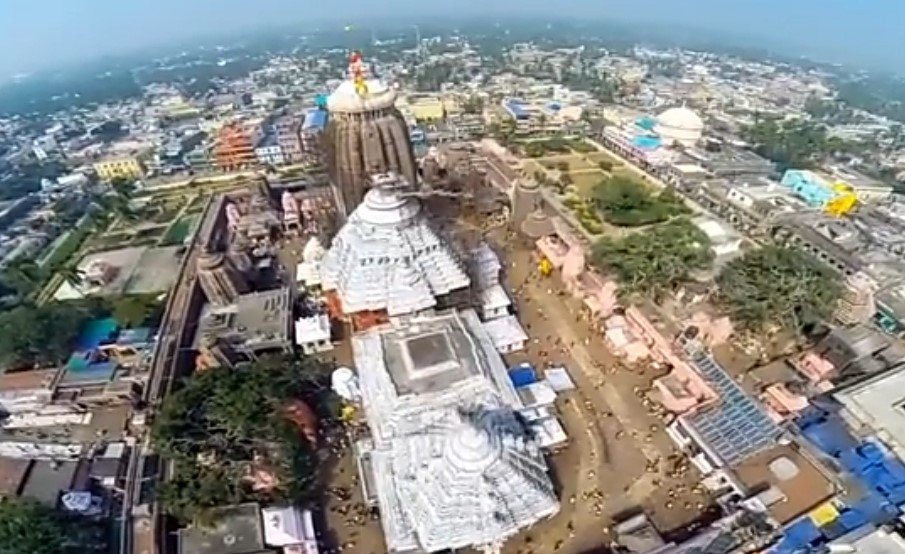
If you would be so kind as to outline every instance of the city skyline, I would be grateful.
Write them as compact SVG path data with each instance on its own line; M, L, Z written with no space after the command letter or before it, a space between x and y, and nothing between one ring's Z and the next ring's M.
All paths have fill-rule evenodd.
M270 0L252 5L237 1L195 0L188 4L171 1L118 3L107 0L90 0L76 5L58 0L50 0L39 5L7 3L0 7L0 45L15 55L0 59L0 76L9 77L114 55L276 27L284 28L297 22L300 28L310 28L312 24L338 25L361 19L405 14L408 19L455 15L460 17L487 16L502 18L525 17L549 17L552 21L570 17L599 18L602 22L641 25L669 25L677 34L712 33L729 42L809 57L822 61L899 72L905 69L897 54L902 41L894 26L905 14L905 6L890 6L876 0L858 5L842 0L825 1L818 8L775 0L734 2L730 5L713 0L695 2L651 0L642 5L608 1L596 4L587 0L569 0L555 4L542 0L515 3L511 0L499 0L489 5L470 0L453 5L427 5L409 0L394 0L377 5L359 0L348 0L340 14L334 7L304 6L288 0ZM69 38L64 45L59 37Z

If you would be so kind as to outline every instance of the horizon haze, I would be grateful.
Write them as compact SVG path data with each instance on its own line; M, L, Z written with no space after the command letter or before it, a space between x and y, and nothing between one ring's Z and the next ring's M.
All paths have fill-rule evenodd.
M560 20L571 18L620 24L670 26L683 33L718 34L723 40L821 61L905 74L905 63L900 54L905 38L898 30L898 22L905 18L905 3L895 4L879 0L856 3L849 0L826 0L818 5L775 0L737 0L730 2L715 0L649 0L643 3L582 0L496 0L491 3L461 0L454 6L402 0L386 0L378 4L355 0L346 0L339 9L334 3L305 6L296 0L262 0L252 3L241 0L134 0L126 3L109 0L82 0L78 3L54 0L37 3L3 3L0 7L0 47L11 56L0 57L0 73L3 77L57 68L62 65L86 62L109 55L128 54L141 49L156 48L242 32L253 32L276 26L284 28L297 23L301 29L320 25L352 23L369 19L429 21L431 17L447 16L496 18L505 25L506 17Z

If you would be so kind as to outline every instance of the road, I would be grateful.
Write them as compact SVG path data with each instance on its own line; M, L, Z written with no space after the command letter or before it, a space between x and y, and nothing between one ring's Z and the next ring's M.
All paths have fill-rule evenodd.
M566 365L578 389L557 402L561 419L570 439L569 447L551 457L553 472L561 488L562 513L506 544L505 553L558 552L579 554L599 549L611 540L610 527L633 510L643 508L660 530L670 530L683 526L697 517L710 501L694 489L700 477L692 471L672 472L675 447L663 430L663 422L646 403L645 392L656 373L648 367L625 367L606 347L601 337L592 331L577 301L558 294L563 285L554 278L542 279L532 274L536 263L528 250L516 248L507 254L508 289L519 291L516 298L519 317L532 340L526 351L506 359L511 363L529 361L540 367L547 365Z

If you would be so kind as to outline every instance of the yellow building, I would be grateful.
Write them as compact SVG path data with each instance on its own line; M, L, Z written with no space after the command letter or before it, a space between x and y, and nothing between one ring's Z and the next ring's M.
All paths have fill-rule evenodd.
M441 121L445 115L445 109L444 102L439 98L435 96L422 96L424 97L412 98L409 99L409 108L416 120L423 121Z
M144 169L138 157L133 156L109 157L94 163L93 167L100 181L109 182L119 179L123 179L132 180L141 178L144 174Z

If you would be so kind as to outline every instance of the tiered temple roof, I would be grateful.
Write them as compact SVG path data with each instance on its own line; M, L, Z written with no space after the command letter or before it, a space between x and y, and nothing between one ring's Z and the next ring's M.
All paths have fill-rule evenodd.
M418 316L402 327L385 328L356 335L352 340L365 410L372 434L373 448L367 452L389 552L434 551L496 545L542 519L556 514L560 508L538 444L514 411L523 407L502 363L474 311L469 310L434 316Z
M428 223L416 198L406 196L396 189L379 187L369 190L363 202L352 214L334 239L321 267L324 291L335 290L340 298L344 312L385 311L390 315L409 314L434 307L437 303L437 297L469 287L470 281L463 265L449 245Z

